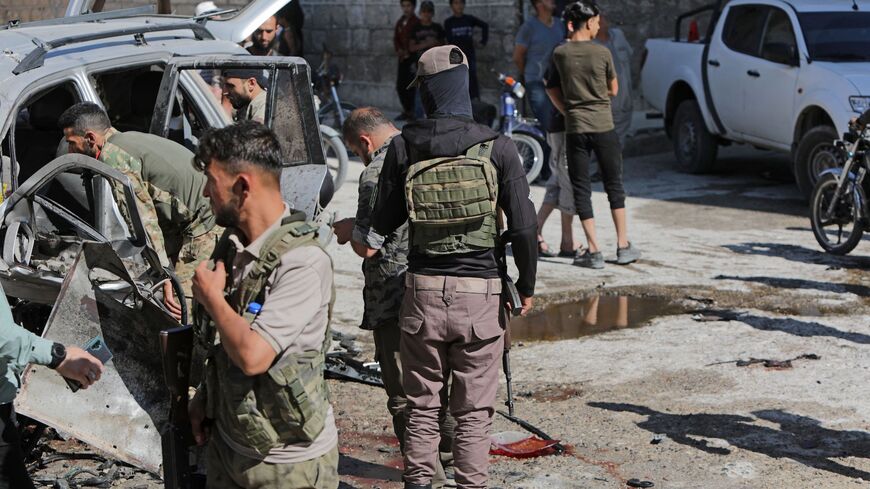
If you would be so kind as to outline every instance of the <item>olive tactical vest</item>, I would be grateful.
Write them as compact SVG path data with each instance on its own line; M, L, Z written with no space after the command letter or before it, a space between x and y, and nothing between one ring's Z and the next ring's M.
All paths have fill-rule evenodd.
M497 172L491 160L493 141L487 141L470 147L464 155L452 157L439 157L413 163L409 168L405 183L405 192L410 224L410 245L415 251L429 255L444 255L465 253L495 248L497 233L497 219L496 215L498 191Z
M328 391L324 376L325 356L332 342L328 325L321 350L279 355L277 361L266 373L249 377L233 363L220 343L216 326L199 304L194 312L198 336L207 343L208 352L205 368L207 417L215 419L222 433L240 445L248 447L265 456L273 448L288 444L313 442L323 430L329 406ZM303 246L321 246L317 238L317 227L306 221L304 213L296 212L283 219L280 227L268 236L251 271L242 281L238 289L234 291L228 274L226 297L233 309L250 323L256 318L260 308L248 306L253 303L263 304L266 282L287 251ZM235 254L235 247L230 244L227 230L215 249L213 256L224 259L229 274ZM331 322L335 293L334 286L328 315Z

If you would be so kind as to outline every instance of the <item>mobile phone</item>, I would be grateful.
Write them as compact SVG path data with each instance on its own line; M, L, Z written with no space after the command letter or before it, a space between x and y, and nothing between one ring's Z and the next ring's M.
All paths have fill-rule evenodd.
M97 335L86 343L83 349L96 358L104 365L110 361L113 357L104 340L101 335ZM79 382L68 378L64 378L72 392L76 392L82 387Z

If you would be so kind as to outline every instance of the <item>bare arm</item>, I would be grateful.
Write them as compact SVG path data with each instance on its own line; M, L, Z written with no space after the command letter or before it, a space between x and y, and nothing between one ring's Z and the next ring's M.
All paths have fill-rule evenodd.
M552 88L546 88L547 95L548 95L552 103L561 114L565 115L566 110L565 108L563 94L561 88L557 87Z
M617 78L614 78L610 81L608 95L611 97L616 97L618 93L619 89L618 80Z
M513 54L513 60L519 71L520 78L522 77L525 68L526 56L528 50L526 46L520 45L516 45Z
M233 363L247 376L259 375L266 372L274 361L277 353L272 347L243 317L236 313L222 295L226 279L224 263L218 260L213 271L208 269L208 262L204 261L198 266L193 279L193 291L195 300L201 304L216 324L221 340L221 344Z

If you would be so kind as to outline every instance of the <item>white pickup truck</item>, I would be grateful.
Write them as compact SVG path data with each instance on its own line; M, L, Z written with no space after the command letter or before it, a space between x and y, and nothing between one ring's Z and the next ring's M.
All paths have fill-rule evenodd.
M791 154L794 173L800 190L808 196L820 172L836 163L832 142L846 130L849 120L870 107L870 0L719 0L714 4L678 16L674 39L651 39L647 41L641 75L644 98L657 110L663 113L667 131L673 142L678 164L683 170L700 173L710 170L714 164L719 146L737 142ZM690 21L686 36L681 35L681 24ZM697 28L705 15L709 28Z

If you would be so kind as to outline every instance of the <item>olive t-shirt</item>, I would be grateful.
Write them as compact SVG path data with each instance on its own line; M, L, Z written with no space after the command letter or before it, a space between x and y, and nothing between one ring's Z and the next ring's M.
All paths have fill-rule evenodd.
M553 54L553 64L556 68L546 82L548 88L560 87L562 91L566 110L566 131L573 134L606 132L614 129L610 98L608 94L610 82L617 77L610 51L605 47L596 43L584 41L569 41L556 48Z

